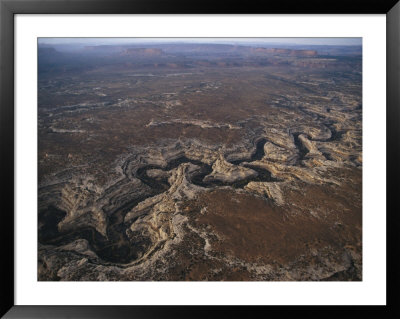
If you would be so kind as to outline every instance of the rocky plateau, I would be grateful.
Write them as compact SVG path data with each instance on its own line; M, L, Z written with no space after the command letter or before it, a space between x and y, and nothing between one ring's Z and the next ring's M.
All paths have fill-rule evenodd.
M38 281L118 281L145 280L168 281L195 280L235 281L239 280L298 281L362 280L362 120L361 75L358 60L340 59L323 71L308 66L319 57L316 50L297 50L266 48L232 49L226 64L213 68L214 61L197 47L181 47L186 58L179 58L187 64L193 59L191 72L178 64L173 73L149 64L100 65L86 70L57 73L54 68L39 76ZM173 63L173 45L162 48L86 48L84 52L109 52L124 59L137 56L154 59L153 63ZM249 53L256 56L265 54L292 60L283 67L270 64L260 67L244 66ZM211 65L198 65L206 57ZM209 56L215 55L220 63L221 56L213 51ZM231 68L235 57L238 61L236 68Z

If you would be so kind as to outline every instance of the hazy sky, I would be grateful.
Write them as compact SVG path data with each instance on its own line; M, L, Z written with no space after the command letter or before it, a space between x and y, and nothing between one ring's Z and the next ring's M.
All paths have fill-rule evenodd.
M117 44L155 43L176 42L213 43L246 44L246 43L285 44L316 45L362 45L362 38L39 38L39 44L77 44L94 45Z

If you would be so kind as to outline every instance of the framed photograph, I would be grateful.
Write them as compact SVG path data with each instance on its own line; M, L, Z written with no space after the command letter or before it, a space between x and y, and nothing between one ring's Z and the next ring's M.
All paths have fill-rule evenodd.
M296 314L302 316L323 311L342 316L373 312L379 317L399 316L395 289L398 283L394 261L398 244L395 183L398 159L400 4L395 1L350 1L342 6L332 1L298 3L294 1L264 5L220 6L214 3L190 4L178 1L15 1L1 1L1 158L3 246L1 315L5 318L112 318L225 315L235 311L247 316L256 310L266 315Z

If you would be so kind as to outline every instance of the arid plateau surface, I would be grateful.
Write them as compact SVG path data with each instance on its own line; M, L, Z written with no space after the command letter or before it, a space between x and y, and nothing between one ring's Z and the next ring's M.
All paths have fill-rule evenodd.
M362 71L361 47L345 46L273 47L269 46L186 43L147 43L127 45L39 45L38 114L38 281L53 281L361 281L362 277Z

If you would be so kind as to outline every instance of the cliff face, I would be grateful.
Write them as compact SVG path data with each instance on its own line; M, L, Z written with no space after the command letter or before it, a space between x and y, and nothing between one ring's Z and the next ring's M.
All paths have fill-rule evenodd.
M251 51L254 54L261 54L286 55L293 56L306 57L310 57L317 56L317 51L313 50L294 50L290 49L272 48L252 48Z

